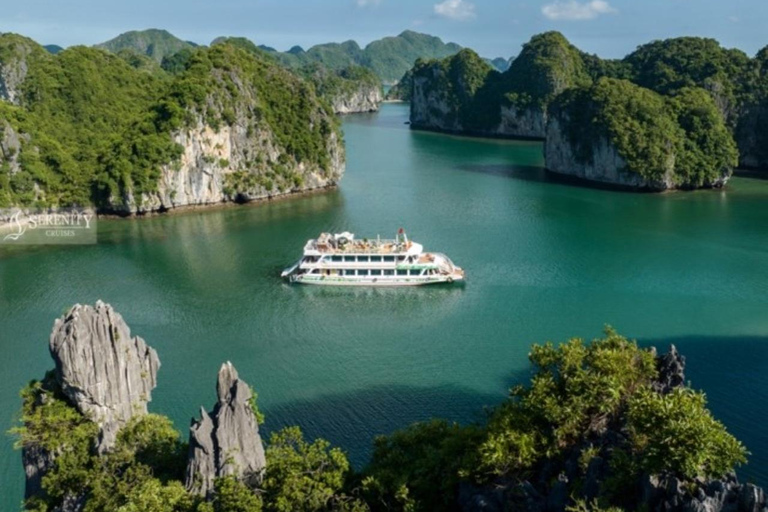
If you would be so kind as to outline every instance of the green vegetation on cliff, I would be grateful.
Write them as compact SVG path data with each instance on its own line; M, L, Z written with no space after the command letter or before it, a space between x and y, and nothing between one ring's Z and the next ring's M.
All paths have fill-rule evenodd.
M165 72L146 56L123 50L116 55L95 48L71 47L54 56L47 53L36 44L13 35L1 35L0 40L0 63L7 63L21 55L29 69L21 85L18 107L0 103L0 116L16 133L25 135L17 158L21 170L12 173L9 164L0 162L0 205L28 205L59 206L92 204L107 209L156 190L162 166L171 163L181 155L182 148L171 139L174 131L194 124L199 116L215 130L226 124L243 123L253 135L259 130L271 132L283 163L305 163L323 170L330 166L327 138L339 128L324 104L316 99L313 86L260 54L250 53L229 44L216 45L211 48L185 49L182 57L165 63L174 73ZM19 40L32 50L19 51Z
M502 75L483 70L478 74L467 70L458 81L449 79L448 69L459 68L453 58L426 63L420 62L412 69L422 91L411 111L417 126L515 136L530 136L533 131L542 137L552 102L557 104L556 110L570 104L570 138L581 161L589 160L596 147L589 146L605 134L627 162L627 170L650 180L669 181L673 185L693 188L715 183L728 176L740 158L743 165L768 167L768 128L768 48L762 50L752 59L739 50L722 48L714 39L686 37L657 41L644 45L621 60L606 60L579 51L559 32L547 32L533 37ZM470 81L475 94L459 94L452 92ZM485 76L483 84L473 79L478 76ZM478 113L473 120L469 120L469 112ZM613 80L591 86L602 79ZM449 99L447 103L439 105L441 99ZM505 122L498 126L501 114ZM475 62L474 69L483 69Z
M683 375L665 367L652 351L640 347L609 329L604 337L588 343L576 338L560 345L534 345L529 356L534 370L529 384L514 386L508 399L492 411L484 424L461 426L434 419L376 439L371 462L360 474L353 472L343 452L322 440L306 441L296 426L273 433L266 447L267 470L257 489L251 489L232 477L219 478L209 502L186 492L181 483L186 446L166 418L154 414L136 418L120 430L114 450L100 456L93 450L97 427L66 402L50 375L43 383L33 382L23 392L22 427L15 430L19 446L28 449L35 447L57 453L51 470L41 479L43 492L27 501L28 510L49 511L66 497L84 500L86 512L121 510L159 512L306 511L456 511L461 489L502 497L513 510L517 499L532 499L531 482L543 496L565 481L564 504L594 503L595 507L621 506L631 510L642 509L640 490L643 479L653 474L677 477L681 485L695 487L708 478L718 478L746 460L746 449L708 412L704 395L672 382L671 377L683 380Z
M535 106L543 109L558 94L564 90L573 87L587 85L590 79L580 51L570 44L566 38L558 32L547 32L533 37L524 45L520 55L514 59L509 68L504 74L502 80L506 99L514 105L521 107Z
M626 169L654 182L672 181L676 186L697 187L715 183L730 173L730 169L736 165L738 155L735 145L711 97L701 89L682 89L674 96L666 97L625 80L601 78L591 86L571 89L559 96L552 107L552 115L566 123L565 132L580 162L592 162L594 148L603 140L614 146L626 163Z
M57 54L27 60L28 72L21 88L20 107L10 124L16 131L29 135L30 140L23 143L19 155L20 171L11 175L0 176L0 204L84 205L94 203L99 204L109 197L130 189L138 193L153 189L159 176L159 166L179 155L179 149L171 140L152 106L164 87L163 79L132 68L123 59L100 50L83 47L72 47Z
M432 107L436 115L447 116L446 122L452 126L457 122L467 131L481 131L499 123L499 102L498 83L501 75L490 65L472 50L464 49L455 55L446 59L429 61L419 60L413 68L413 80L423 83L423 95L448 107L448 113L438 112L438 107Z

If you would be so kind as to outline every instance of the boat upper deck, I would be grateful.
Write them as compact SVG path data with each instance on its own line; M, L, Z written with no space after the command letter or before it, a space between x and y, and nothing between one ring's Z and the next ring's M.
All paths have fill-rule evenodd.
M337 254L357 254L364 255L368 254L383 255L406 255L421 254L422 246L406 239L370 239L355 240L351 234L333 235L324 233L316 239L309 239L304 248L304 253L316 255Z

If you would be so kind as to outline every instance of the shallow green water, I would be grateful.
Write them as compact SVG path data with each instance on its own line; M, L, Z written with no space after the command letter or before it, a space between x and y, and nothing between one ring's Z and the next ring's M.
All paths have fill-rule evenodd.
M134 330L158 350L162 364L151 410L170 415L183 432L200 405L213 406L216 370L228 359L258 391L269 429L299 423L310 436L323 436L347 449L357 466L364 462L373 436L437 414L466 422L482 416L482 407L500 402L510 384L527 376L527 353L531 342L598 336L606 322L631 336L663 348L673 341L687 357L692 385L707 390L713 410L753 453L752 463L740 472L746 477L768 485L768 408L768 181L733 179L727 190L659 195L606 192L548 181L542 170L541 146L536 143L475 140L408 131L406 106L386 104L380 114L345 118L349 168L339 191L275 203L128 221L101 221L98 246L35 249L0 253L0 357L2 429L10 428L20 386L52 366L46 346L54 318L74 302L91 303L100 298L113 304ZM350 230L362 236L392 235L400 225L428 249L444 251L468 272L467 286L379 290L288 286L279 281L279 271L297 258L305 241L322 231ZM22 498L23 478L19 457L6 436L0 444L0 510L13 510Z

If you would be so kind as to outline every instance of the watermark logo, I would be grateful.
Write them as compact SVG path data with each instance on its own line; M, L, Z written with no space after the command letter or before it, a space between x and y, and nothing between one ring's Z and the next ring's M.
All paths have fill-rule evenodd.
M40 210L14 208L10 209L0 209L0 245L74 244L94 244L97 240L96 214L92 209L84 208L61 208L53 210Z

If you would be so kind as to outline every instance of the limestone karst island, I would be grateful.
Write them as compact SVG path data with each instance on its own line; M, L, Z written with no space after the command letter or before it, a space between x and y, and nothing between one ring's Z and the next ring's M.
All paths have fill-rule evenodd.
M41 0L4 5L0 25L0 372L0 512L768 512L768 34L768 4L763 1L479 0L380 0L167 2L92 0L70 3Z

